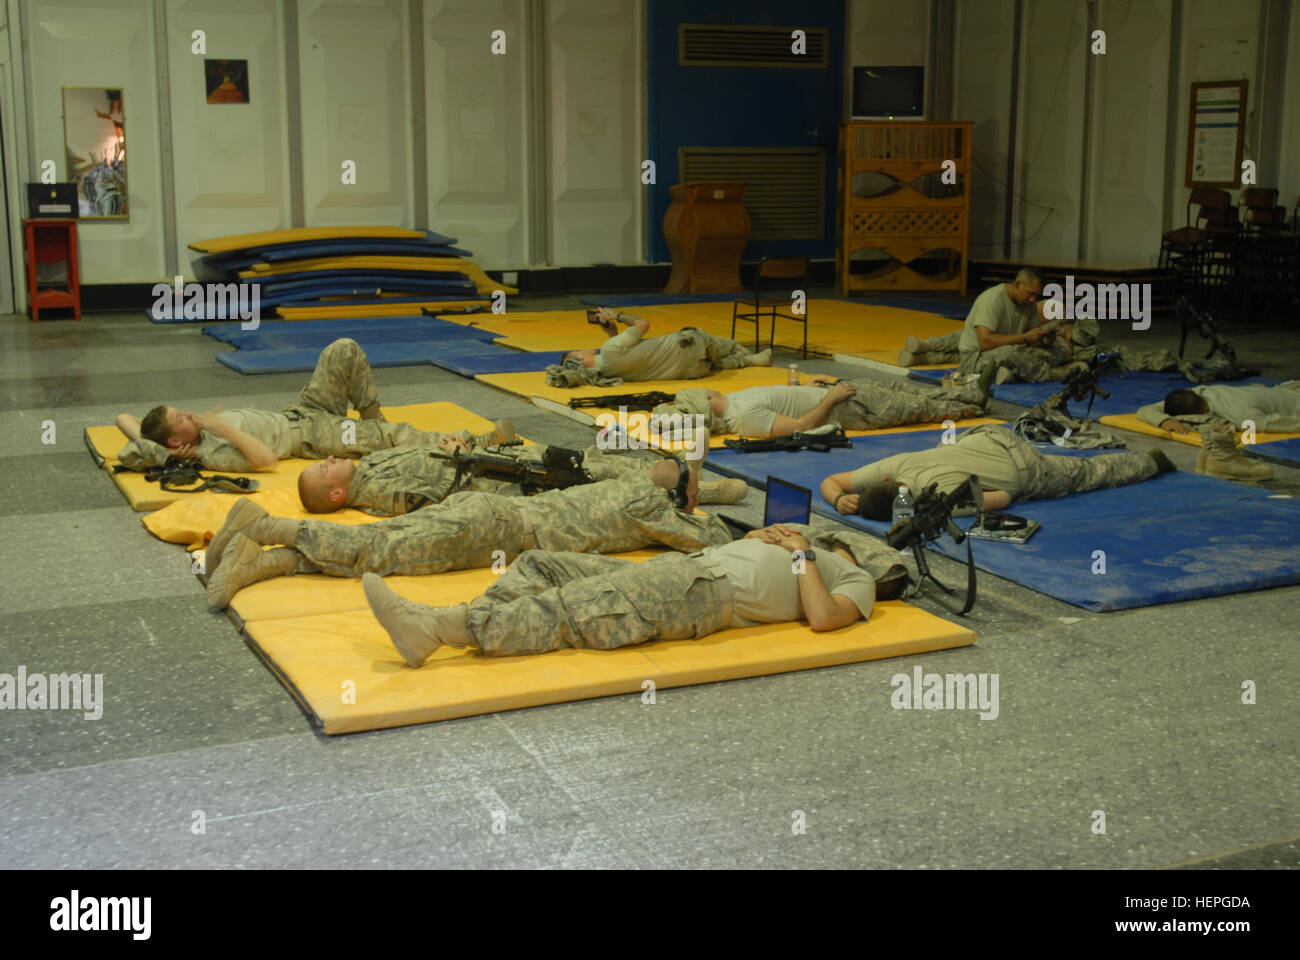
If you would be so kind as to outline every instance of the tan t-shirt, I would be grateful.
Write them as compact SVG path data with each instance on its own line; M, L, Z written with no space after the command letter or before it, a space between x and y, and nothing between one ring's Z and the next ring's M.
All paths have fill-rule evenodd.
M722 568L733 591L733 613L730 626L751 626L768 623L804 620L797 576L793 569L793 555L782 547L753 539L743 539L703 551L705 557ZM875 582L868 573L830 551L817 551L816 567L830 593L848 597L865 618L869 618L875 601Z
M978 476L984 489L1006 491L1013 499L1019 494L1023 482L1015 465L1004 448L986 435L976 433L962 435L954 444L941 444L933 449L895 455L866 465L854 471L851 480L854 490L860 493L872 482L892 480L908 485L913 498L932 483L937 483L940 495L954 490L972 474Z
M794 419L802 417L814 410L827 396L826 388L816 386L796 386L775 385L749 388L729 394L722 416L730 432L746 437L769 437L777 414Z
M690 352L682 346L677 333L645 339L637 328L633 326L605 342L598 355L596 369L599 374L631 381L643 381L680 378L687 372L693 373L696 365Z
M250 435L265 444L281 459L289 457L293 451L293 443L289 420L284 414L258 409L232 409L219 411L219 416L229 425ZM199 461L209 469L239 472L247 472L251 469L248 461L235 445L211 431L203 431L197 451Z
M1015 304L1008 295L1004 284L999 284L980 294L972 305L959 338L958 351L965 353L979 351L979 341L975 326L982 326L997 334L1023 334L1038 318L1037 306L1032 302L1022 305Z

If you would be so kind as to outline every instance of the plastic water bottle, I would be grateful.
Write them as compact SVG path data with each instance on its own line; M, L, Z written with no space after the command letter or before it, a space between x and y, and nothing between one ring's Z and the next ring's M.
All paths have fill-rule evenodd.
M792 386L796 386L800 385L798 369L797 364L790 364L787 385Z
M892 504L892 522L896 523L901 520L908 519L914 516L914 505L907 485L900 485L897 495Z

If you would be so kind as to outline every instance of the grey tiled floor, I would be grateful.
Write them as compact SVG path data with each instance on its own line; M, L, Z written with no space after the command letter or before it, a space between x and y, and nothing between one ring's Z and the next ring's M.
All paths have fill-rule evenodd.
M699 867L722 866L1295 868L1298 864L1297 651L1294 622L1300 587L1094 615L987 575L972 620L981 642L959 651L658 692L654 706L633 697L608 698L339 738L320 737L223 616L209 614L182 550L152 538L83 451L81 429L161 400L202 409L218 398L276 408L295 396L301 375L242 377L211 359L226 348L201 335L197 325L156 326L137 314L88 315L83 322L0 318L0 561L2 565L0 671L104 673L107 704L99 721L69 712L0 711L0 866L378 866ZM426 366L376 371L386 403L451 400L489 417L510 416L523 433L539 441L581 444L588 431L481 385ZM1002 713L992 722L965 711L893 711L890 678L918 666L926 672L998 673ZM1235 337L1247 359L1280 376L1300 376L1300 345L1293 334L1262 332ZM800 360L803 371L862 376L861 369ZM1300 494L1300 471L1278 469L1274 489ZM1195 449L1163 443L1179 467L1191 468ZM514 307L571 307L576 298L552 298ZM1177 343L1158 323L1143 345ZM1242 680L1258 684L1257 704L1240 703ZM758 518L759 493L731 512ZM39 442L45 420L56 421L57 443ZM1096 810L1106 812L1106 834L1091 832ZM936 572L954 581L957 567L936 559ZM800 811L807 833L791 832Z

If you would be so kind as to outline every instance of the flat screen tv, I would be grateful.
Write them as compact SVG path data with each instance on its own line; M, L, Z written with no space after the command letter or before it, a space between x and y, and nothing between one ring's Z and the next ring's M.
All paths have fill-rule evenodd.
M891 66L887 67L854 67L852 104L854 118L924 119L924 66Z

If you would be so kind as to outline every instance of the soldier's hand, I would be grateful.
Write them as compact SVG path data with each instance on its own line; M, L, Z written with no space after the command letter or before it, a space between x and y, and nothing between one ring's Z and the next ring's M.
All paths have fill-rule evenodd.
M184 443L169 451L170 456L179 459L196 459L198 456L196 444L190 443Z
M828 394L837 403L852 397L856 392L856 388L846 382L841 382L830 388Z
M828 385L836 378L826 375L814 375L807 380L807 385L820 386Z
M789 534L781 539L778 545L792 553L796 550L806 551L810 548L810 544L806 537L792 530Z
M860 497L858 493L848 493L838 498L835 504L837 511L843 515L852 515L857 513Z
M1039 327L1035 327L1025 332L1024 336L1026 344L1037 345L1045 337L1049 335L1050 331L1045 331Z
M445 436L439 442L439 447L444 453L452 454L458 451L467 452L470 450L470 446L462 438L455 436Z
M1178 420L1170 418L1165 420L1161 425L1162 429L1175 433L1183 434L1187 434L1191 432L1187 427Z

